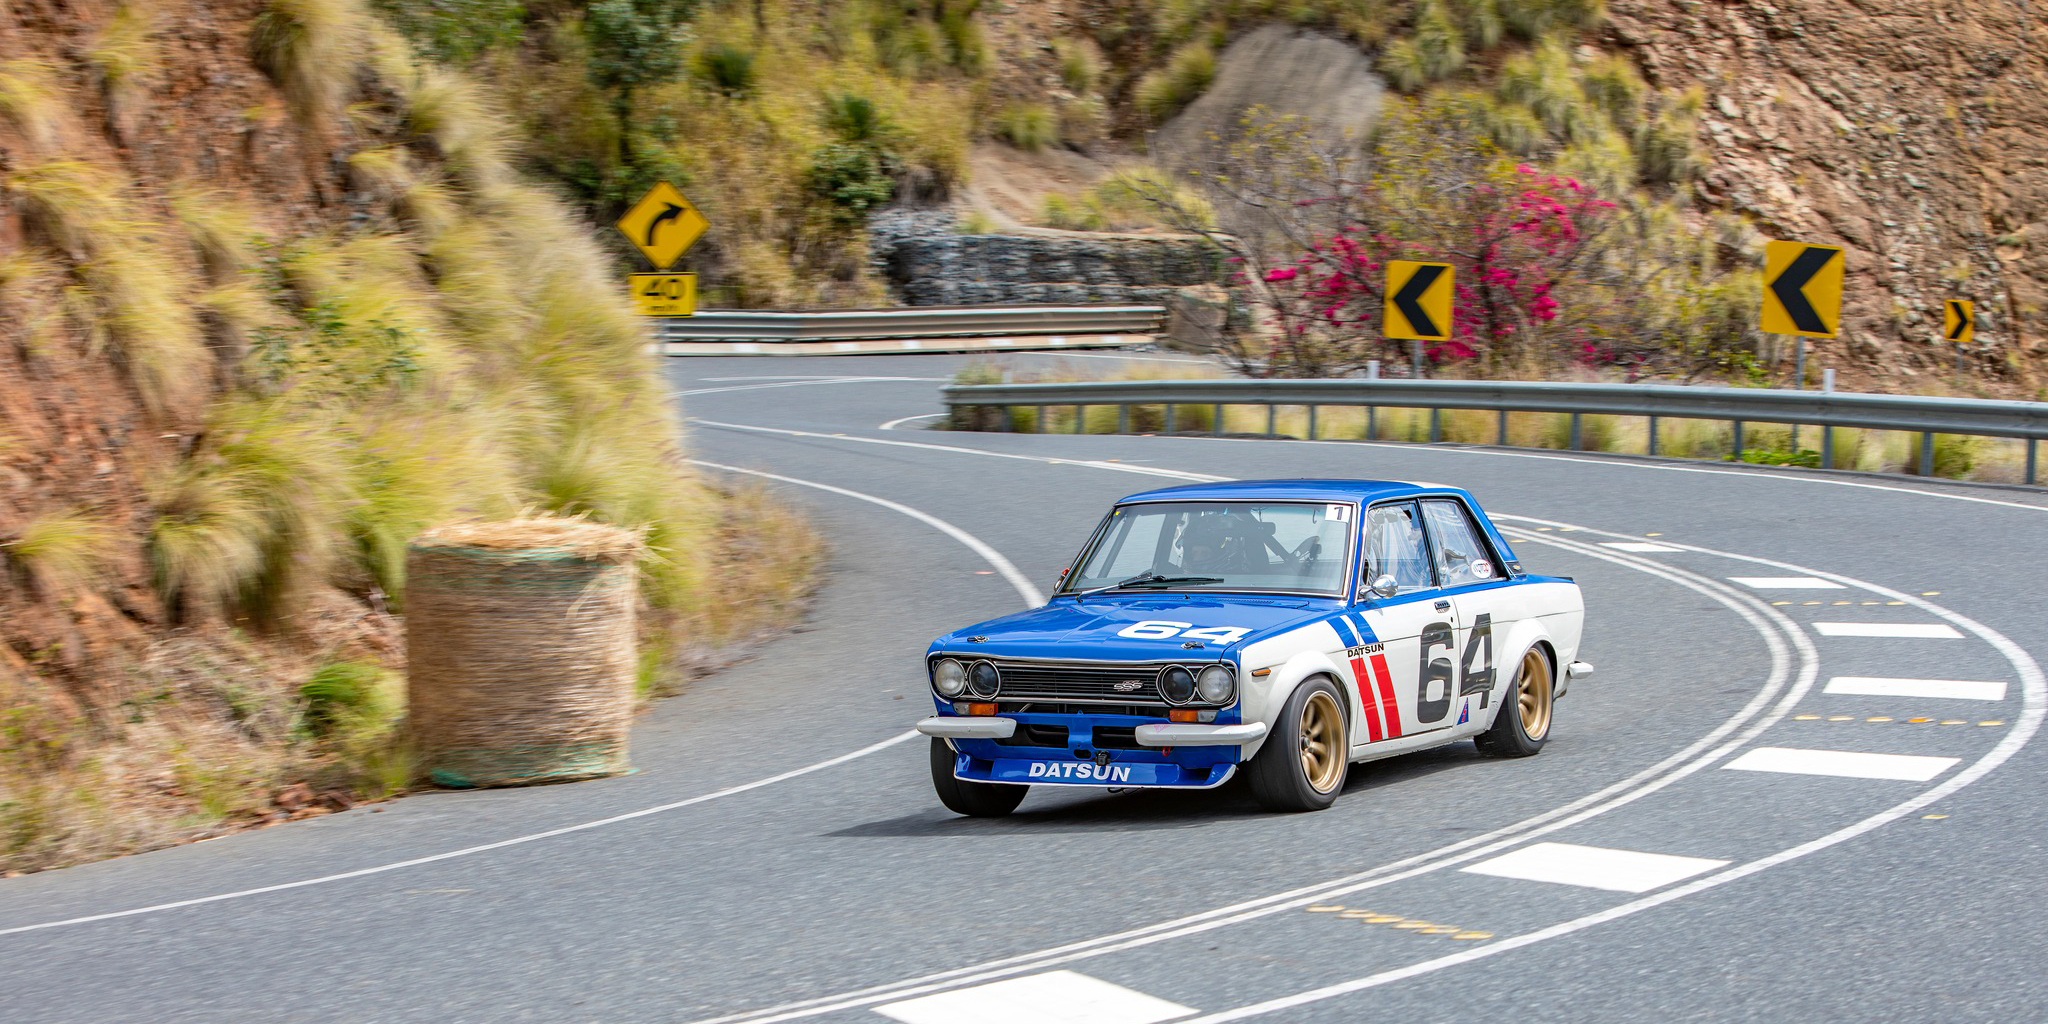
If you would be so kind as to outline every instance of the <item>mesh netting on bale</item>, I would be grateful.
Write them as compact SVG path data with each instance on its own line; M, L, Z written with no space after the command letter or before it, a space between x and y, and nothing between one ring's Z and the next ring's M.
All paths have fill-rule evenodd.
M634 697L637 534L573 518L528 518L441 528L414 541L408 553L405 601L411 726L424 771L435 784L460 787L520 785L604 776L626 771L629 724Z

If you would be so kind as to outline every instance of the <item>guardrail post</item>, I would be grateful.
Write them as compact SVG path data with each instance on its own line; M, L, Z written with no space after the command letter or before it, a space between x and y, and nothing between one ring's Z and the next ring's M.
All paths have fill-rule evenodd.
M1212 433L1219 435L1225 433L1224 420L1224 406L1220 403L1213 405L1212 414Z
M1376 406L1367 406L1366 441L1377 440Z
M1648 455L1653 456L1658 455L1658 435L1659 417L1651 416L1648 420Z
M1072 433L1076 434L1080 434L1084 433L1085 417L1085 406L1077 404L1074 408L1075 410L1075 418Z
M1834 469L1833 446L1833 427L1824 425L1823 429L1822 452L1822 469Z
M1307 440L1315 440L1317 436L1317 406L1312 404L1307 407Z
M997 413L997 426L998 432L1010 432L1012 428L1010 407L1006 405L995 406Z
M2025 469L2025 484L2032 485L2036 484L2036 471L2037 439L2030 438L2027 442Z
M1430 418L1430 442L1435 443L1441 441L1441 410L1437 408L1432 408Z
M1277 405L1273 403L1267 403L1268 413L1267 424L1265 434L1269 437L1277 435Z
M1934 433L1923 431L1919 475L1926 477L1933 475L1934 457Z
M1570 429L1570 450L1579 451L1583 450L1582 437L1582 414L1576 412L1571 414Z
M1506 410L1500 410L1497 417L1497 446L1506 446L1508 433L1508 414Z
M1169 403L1164 405L1164 433L1171 434L1175 432L1176 428L1175 405Z
M1733 431L1733 456L1732 461L1741 462L1743 451L1743 421L1735 419L1732 423Z
M1121 435L1130 433L1130 404L1121 402L1117 407L1117 433Z

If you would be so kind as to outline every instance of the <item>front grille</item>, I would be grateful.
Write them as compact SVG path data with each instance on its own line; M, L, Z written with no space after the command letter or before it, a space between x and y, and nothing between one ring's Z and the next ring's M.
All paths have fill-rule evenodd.
M1157 707L1166 703L1158 692L1157 678L1162 665L998 662L997 666L1001 674L1000 700L1030 700L1104 702ZM1116 686L1133 682L1139 684L1134 688L1119 691Z

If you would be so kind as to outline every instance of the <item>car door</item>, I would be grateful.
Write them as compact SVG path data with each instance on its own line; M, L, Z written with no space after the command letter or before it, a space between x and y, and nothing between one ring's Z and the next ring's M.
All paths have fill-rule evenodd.
M1447 724L1458 725L1483 716L1497 687L1498 652L1493 649L1496 631L1505 636L1516 609L1513 589L1506 570L1463 502L1451 497L1423 498L1420 503L1428 535L1434 573L1445 599L1451 602L1456 613L1455 657L1460 681L1455 718Z
M1353 747L1415 736L1451 725L1450 709L1457 703L1456 610L1437 585L1421 509L1413 500L1372 505L1366 516L1361 577L1366 585L1381 575L1394 577L1398 590L1389 598L1367 591L1344 617L1358 638L1346 652L1363 709L1353 729Z

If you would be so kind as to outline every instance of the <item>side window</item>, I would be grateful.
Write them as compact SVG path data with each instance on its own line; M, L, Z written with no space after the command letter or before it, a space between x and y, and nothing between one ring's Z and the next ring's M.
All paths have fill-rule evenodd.
M1090 566L1092 576L1120 579L1155 569L1162 529L1169 517L1154 515L1120 515L1119 520L1111 528L1102 555L1097 560L1101 567Z
M1490 559L1490 555L1469 514L1458 501L1446 499L1431 499L1421 502L1435 545L1437 575L1443 586L1452 587L1499 578L1501 570Z
M1400 594L1435 586L1415 504L1409 503L1373 506L1369 511L1366 535L1365 570L1367 583L1381 574L1392 576L1398 582Z

